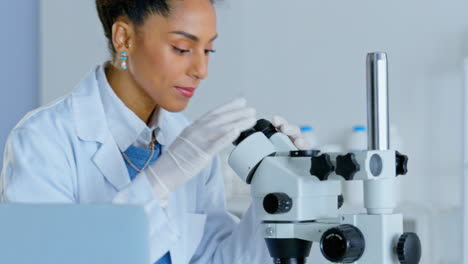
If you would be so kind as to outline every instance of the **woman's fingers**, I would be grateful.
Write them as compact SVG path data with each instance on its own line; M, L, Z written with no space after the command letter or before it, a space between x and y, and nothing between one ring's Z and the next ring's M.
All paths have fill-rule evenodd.
M277 116L273 116L272 121L273 126L275 126L275 128L279 129L279 127L285 124L288 124L287 120L280 116L276 115Z
M302 137L298 137L297 139L293 141L294 145L300 150L310 150L312 148L309 142Z
M241 132L253 127L256 123L256 118L251 117L241 120L237 121L226 126L222 129L223 131L218 136L212 143L211 148L211 153L217 153L229 145L233 142L240 136Z
M287 120L284 118L280 116L274 116L272 119L272 123L278 131L289 136L294 139L300 136L301 134L300 128L294 125L289 124Z
M289 124L287 120L280 116L274 116L272 119L272 123L276 128L278 131L288 136L294 144L299 150L307 150L311 149L311 145L310 144L306 139L302 137L302 135L301 131L299 127L291 124Z
M284 124L279 127L279 131L284 134L285 134L294 140L299 137L301 136L301 131L299 127L294 125L288 124Z

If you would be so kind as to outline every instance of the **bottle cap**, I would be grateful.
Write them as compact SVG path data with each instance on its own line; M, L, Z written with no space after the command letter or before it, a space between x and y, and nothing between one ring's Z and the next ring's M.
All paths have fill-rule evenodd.
M358 125L353 127L353 131L358 132L364 132L366 131L366 127L361 125Z
M313 127L311 126L302 126L300 128L302 133L303 132L311 132L313 131Z

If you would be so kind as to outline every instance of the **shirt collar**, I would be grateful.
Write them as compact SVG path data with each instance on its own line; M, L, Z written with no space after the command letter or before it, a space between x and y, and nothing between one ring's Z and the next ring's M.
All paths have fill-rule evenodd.
M144 122L130 109L125 105L110 86L105 73L106 62L97 69L97 76L99 91L101 95L103 107L105 112L107 124L114 139L122 153L132 145L139 147L147 147L151 141L153 133L157 133L159 124L158 117L159 112L155 112L150 119L149 126Z

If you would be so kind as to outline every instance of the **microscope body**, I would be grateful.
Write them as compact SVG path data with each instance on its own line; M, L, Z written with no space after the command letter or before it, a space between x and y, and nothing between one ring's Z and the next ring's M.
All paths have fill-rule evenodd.
M399 238L403 233L403 220L401 215L392 213L393 208L382 208L388 212L384 214L340 214L339 207L341 191L341 181L346 179L334 173L326 180L322 181L308 172L313 165L310 157L275 156L266 158L258 168L252 181L252 192L254 207L257 215L262 220L266 238L287 238L292 237L319 243L324 239L323 234L330 229L345 225L351 225L361 232L363 240L359 243L357 251L353 256L333 257L335 248L326 248L325 244L321 244L322 255L325 253L337 261L341 261L347 258L359 260L344 263L372 263L391 264L398 263L398 257L394 250L398 245ZM266 206L271 208L280 207L274 204L277 200L269 201L265 198L275 194L287 195L291 205L289 211L279 209L272 214L266 211ZM387 177L385 185L392 185L395 180ZM361 176L370 176L362 172ZM339 156L338 152L331 155ZM389 193L388 188L383 191ZM388 166L392 163L389 159ZM381 154L392 154L387 152ZM299 172L302 167L302 173ZM347 239L355 239L351 237Z
M332 263L374 264L393 264L397 263L418 264L421 257L421 245L417 234L403 232L403 218L401 214L395 214L396 200L396 181L398 176L407 174L407 157L394 150L388 149L388 114L386 76L386 55L381 53L368 54L368 100L369 150L365 151L344 153L323 153L319 151L298 151L286 135L279 133L267 120L259 120L254 128L241 134L229 158L229 164L242 180L251 185L253 204L257 218L261 220L267 245L275 264L298 264L305 263L313 243L319 244L323 257ZM364 188L364 206L367 213L353 214L340 214L340 208L346 198L342 196L341 181L362 181Z
M389 264L398 263L398 244L403 232L402 215L392 213L395 206L394 188L396 177L397 152L393 151L366 151L350 153L322 153L313 151L305 152L295 150L293 145L287 147L287 138L277 147L263 133L257 132L244 139L232 152L229 159L231 167L247 182L251 184L253 204L257 217L261 220L265 238L269 244L275 240L295 239L318 243L325 258L332 262L364 264L373 263ZM341 215L339 211L342 180L360 180L371 186L374 193L366 191L365 204L368 210L368 214L355 214ZM246 157L264 156L256 166L251 164L240 166ZM286 259L296 259L296 256L284 254L276 257L278 263L292 263ZM343 232L337 235L332 231ZM335 230L344 227L344 230ZM280 247L285 247L284 242Z

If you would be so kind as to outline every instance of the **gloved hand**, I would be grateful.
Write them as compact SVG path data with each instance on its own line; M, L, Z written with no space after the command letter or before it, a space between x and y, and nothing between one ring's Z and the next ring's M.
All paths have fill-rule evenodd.
M290 139L299 150L309 150L311 149L311 145L306 139L302 137L301 131L299 127L288 123L287 120L282 117L278 116L274 116L272 119L272 123L278 131L288 136Z
M256 111L252 108L247 106L246 100L241 98L233 101L209 112L193 123L184 129L181 133L162 155L158 159L155 163L148 167L146 172L158 198L163 201L167 198L168 194L174 190L179 186L184 184L197 174L210 163L213 157L239 137L241 132L253 127L256 123Z

